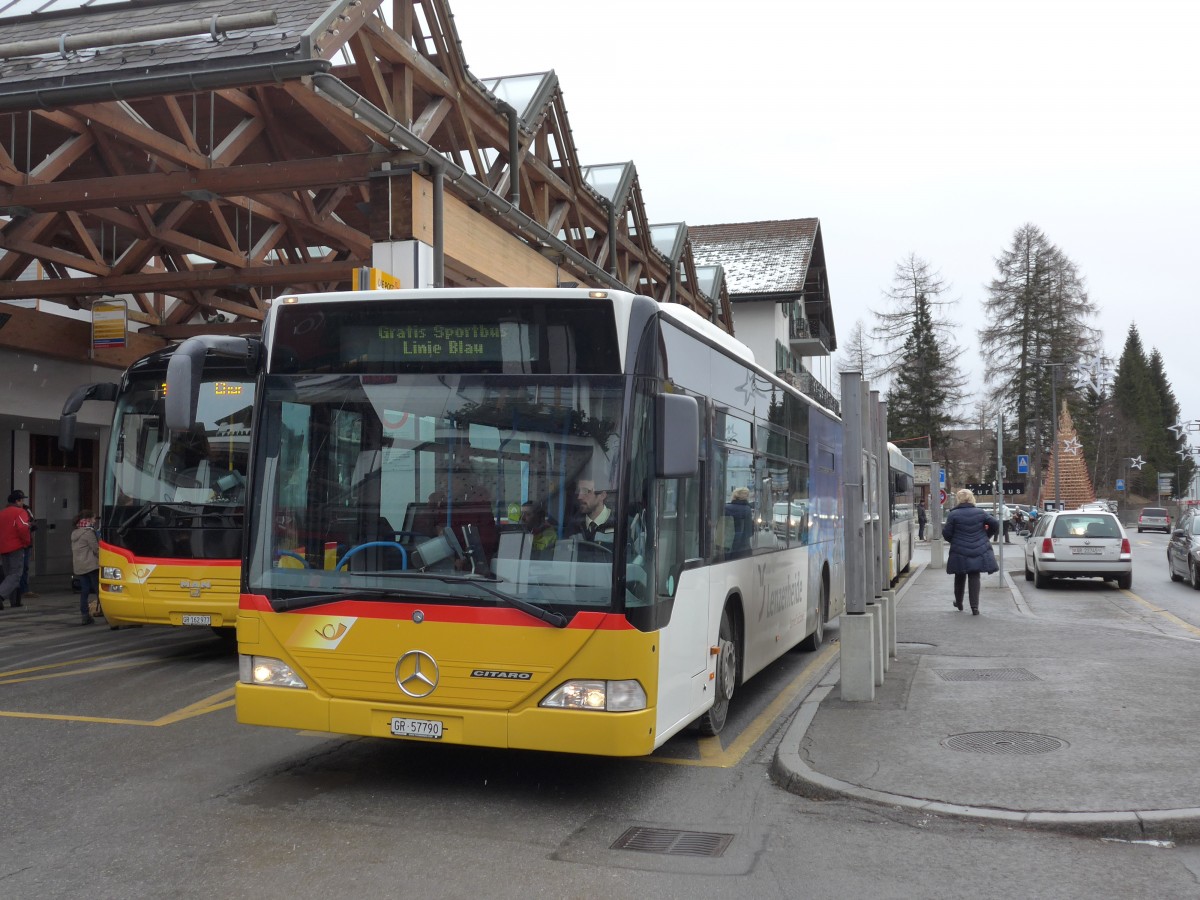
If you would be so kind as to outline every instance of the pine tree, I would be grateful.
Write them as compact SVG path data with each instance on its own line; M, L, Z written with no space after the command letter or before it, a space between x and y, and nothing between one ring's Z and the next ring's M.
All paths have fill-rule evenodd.
M871 333L880 347L875 355L877 372L882 375L894 375L904 363L906 344L916 325L918 297L925 303L934 335L942 350L943 362L957 373L959 358L965 350L954 342L957 325L944 317L943 313L957 301L940 299L950 288L937 271L932 270L929 263L911 253L907 258L896 264L891 288L884 291L884 296L890 301L891 309L871 312L877 322ZM959 388L967 383L964 377Z
M938 341L929 305L921 294L915 301L913 327L902 349L900 361L887 394L888 406L888 431L893 440L928 436L936 458L945 447L947 430L954 421L951 411L959 400L955 385L947 377L948 366Z
M1178 423L1180 416L1180 406L1166 374L1162 357L1157 348L1152 348L1148 365L1148 374L1158 399L1157 419L1152 425L1153 430L1148 437L1147 457L1156 474L1169 472L1174 478L1175 496L1183 496L1190 479L1194 464L1188 452L1189 444L1185 435L1171 429Z
M1151 425L1148 421L1148 411L1159 406L1147 359L1136 324L1131 324L1118 365L1113 385L1114 414L1120 438L1117 443L1121 458L1126 461L1122 468L1128 469L1128 459L1139 458L1149 461L1147 442ZM1147 466L1127 470L1127 491L1132 492L1136 488L1138 494L1151 497L1156 489Z
M1052 436L1054 395L1078 409L1078 393L1068 374L1080 361L1095 356L1099 343L1099 332L1087 323L1096 314L1076 265L1035 226L1028 223L1015 231L1010 247L996 259L998 273L989 286L984 305L988 325L978 333L987 367L985 374L990 399L1001 403L1013 428L1013 446L1027 448L1031 456L1031 482L1039 483Z

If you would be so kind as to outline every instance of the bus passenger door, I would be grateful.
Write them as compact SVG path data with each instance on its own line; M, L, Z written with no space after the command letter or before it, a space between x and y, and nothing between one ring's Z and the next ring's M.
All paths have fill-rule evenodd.
M658 482L657 541L655 587L657 603L672 603L671 619L662 631L661 648L659 721L660 732L683 719L690 720L705 703L709 639L709 598L707 569L688 562L699 559L700 478L689 478Z

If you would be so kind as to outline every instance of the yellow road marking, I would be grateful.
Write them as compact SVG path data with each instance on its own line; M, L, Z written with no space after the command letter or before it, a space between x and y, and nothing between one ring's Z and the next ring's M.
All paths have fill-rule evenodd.
M173 724L205 714L229 708L234 705L234 688L230 687L181 709L167 714L154 720L138 720L110 717L100 717L76 715L35 713L0 710L0 718L12 718L140 726L147 727L160 727Z
M144 660L98 665L64 671L49 673L22 678L10 678L0 675L0 686L17 684L61 678L72 678L82 675L100 672L109 672L149 665L158 662L158 660Z
M135 649L123 652L106 654L78 658L55 663L6 671L0 671L0 679L6 679L13 676L56 669L61 669L82 664L115 659L145 653L145 649Z
M1130 590L1127 590L1123 592L1152 612L1157 614L1172 622L1174 624L1195 635L1200 636L1200 628L1187 622L1174 614L1145 600Z
M838 643L831 643L822 650L809 662L789 685L736 737L728 748L724 747L719 735L697 739L700 759L683 759L651 756L645 757L646 761L672 765L718 767L726 768L736 766L756 743L775 720L800 694L808 692L824 671L826 666L839 651Z

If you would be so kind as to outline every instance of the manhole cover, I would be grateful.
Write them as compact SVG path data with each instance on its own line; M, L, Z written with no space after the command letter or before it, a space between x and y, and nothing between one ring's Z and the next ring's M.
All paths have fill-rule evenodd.
M988 668L984 669L937 669L933 670L944 680L960 682L965 681L1024 681L1041 680L1032 673L1022 668Z
M953 735L943 740L941 744L949 749L960 751L996 754L1023 755L1051 752L1067 746L1067 742L1048 736L1039 734L1005 731L992 731Z
M733 834L699 832L657 828L633 827L627 830L612 844L610 849L621 849L669 855L720 857L733 840Z

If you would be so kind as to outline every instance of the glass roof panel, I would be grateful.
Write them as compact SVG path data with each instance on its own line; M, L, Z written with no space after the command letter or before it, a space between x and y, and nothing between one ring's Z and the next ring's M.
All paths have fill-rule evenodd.
M610 201L614 200L616 191L620 185L621 178L627 164L618 164L587 166L583 171L585 181L604 198Z
M110 5L126 0L0 0L0 18L7 18L35 13L52 12L75 9L88 8Z
M719 266L697 266L696 270L698 286L710 299L715 299L714 291L716 282L717 274L719 270Z
M681 232L684 227L682 223L671 223L650 226L651 239L656 249L669 259L674 259L676 247Z
M538 88L546 77L546 73L535 73L530 75L510 76L484 80L484 84L496 97L512 106L524 120L531 111L529 106L536 94Z

